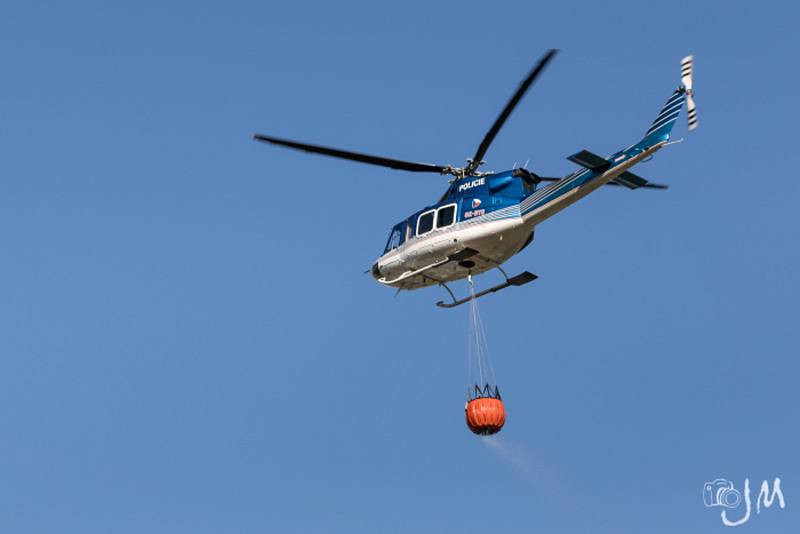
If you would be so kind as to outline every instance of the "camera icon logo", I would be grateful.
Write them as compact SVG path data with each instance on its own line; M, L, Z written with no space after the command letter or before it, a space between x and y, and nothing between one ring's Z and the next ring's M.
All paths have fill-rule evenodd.
M725 479L720 478L704 484L703 491L703 499L706 507L717 507L734 508L738 507L742 499L740 492L734 488L733 483Z

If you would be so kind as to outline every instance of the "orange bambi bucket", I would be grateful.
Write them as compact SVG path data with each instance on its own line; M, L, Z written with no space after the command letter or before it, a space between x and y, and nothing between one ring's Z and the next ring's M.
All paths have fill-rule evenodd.
M504 406L501 400L497 398L485 397L480 397L472 400L468 402L465 409L466 415L466 422L472 432L479 435L490 435L499 432L504 425L506 416Z

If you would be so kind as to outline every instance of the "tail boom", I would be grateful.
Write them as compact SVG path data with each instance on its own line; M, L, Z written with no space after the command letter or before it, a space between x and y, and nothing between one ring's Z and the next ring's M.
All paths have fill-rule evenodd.
M633 166L652 155L666 145L668 141L661 141L633 155L601 172L597 172L586 168L573 174L538 191L523 201L520 205L522 216L526 223L535 225L551 217L579 200L600 187L624 174Z
M552 216L605 184L619 185L634 189L642 187L663 189L667 186L651 183L627 170L647 158L668 144L672 130L683 106L688 100L689 112L689 130L695 129L697 123L692 95L692 56L687 56L682 62L682 85L674 90L640 141L606 158L601 157L584 150L567 158L585 168L531 194L520 203L520 210L524 220L534 225Z

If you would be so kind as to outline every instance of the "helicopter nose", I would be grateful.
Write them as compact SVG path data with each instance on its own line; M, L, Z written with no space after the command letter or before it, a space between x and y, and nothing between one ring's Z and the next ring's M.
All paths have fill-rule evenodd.
M377 280L381 277L381 274L379 269L378 262L376 262L372 265L371 269L371 273L373 277Z

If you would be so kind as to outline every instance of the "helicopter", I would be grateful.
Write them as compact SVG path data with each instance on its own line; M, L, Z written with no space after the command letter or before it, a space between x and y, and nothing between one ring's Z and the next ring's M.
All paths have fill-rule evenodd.
M536 226L604 185L630 188L667 189L667 185L650 182L628 170L669 144L671 132L681 110L686 102L689 132L698 125L692 86L693 55L689 55L681 60L681 84L672 93L640 141L605 158L584 149L568 157L579 169L562 178L541 176L522 167L500 172L480 172L484 157L498 133L520 101L558 51L553 49L546 52L521 83L484 137L472 158L467 159L464 168L407 161L316 145L260 134L254 134L254 140L290 148L409 172L434 173L450 176L448 189L435 203L415 212L392 228L383 252L368 270L378 283L403 291L437 285L447 289L452 302L437 301L438 307L451 308L509 287L521 286L539 278L528 270L510 277L501 265L532 243ZM492 269L500 270L505 282L462 298L456 298L448 283L483 273Z

